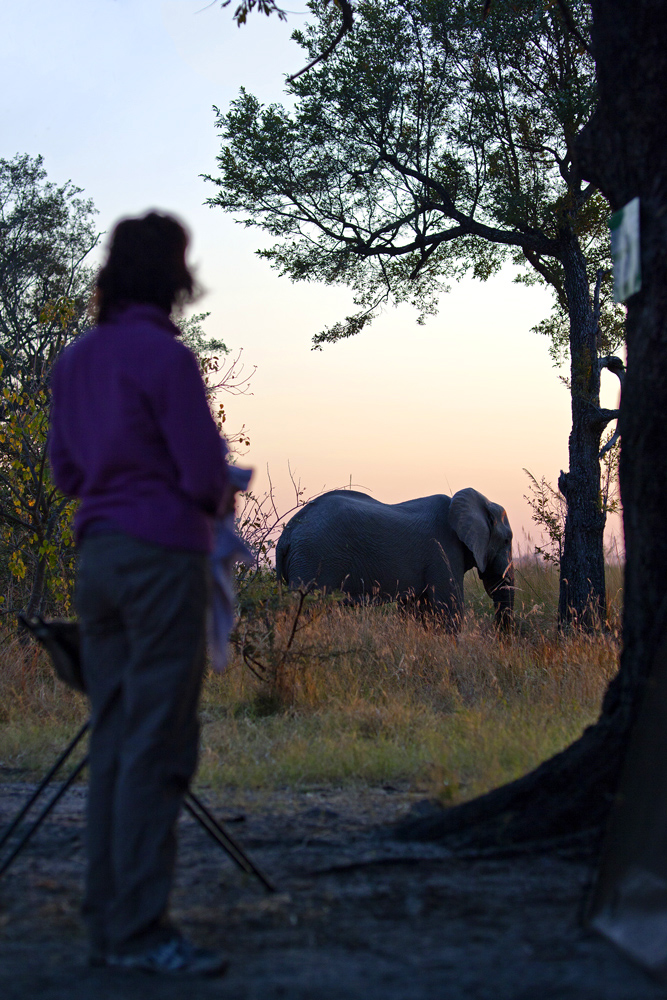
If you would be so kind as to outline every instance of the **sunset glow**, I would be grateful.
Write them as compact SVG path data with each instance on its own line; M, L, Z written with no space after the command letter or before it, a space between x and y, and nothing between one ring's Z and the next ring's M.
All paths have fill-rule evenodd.
M294 494L289 469L308 495L351 484L388 503L472 486L506 507L520 548L529 547L524 533L533 533L524 468L556 485L560 468L568 468L569 395L549 357L546 340L530 331L551 309L547 291L513 284L511 268L484 284L465 280L442 297L439 314L420 328L411 309L388 310L372 327L357 337L313 353L311 336L349 313L352 299L347 289L289 284L253 255L265 238L202 203L214 192L198 175L214 171L218 142L211 105L225 109L242 85L265 101L282 101L282 77L300 67L302 56L288 34L303 23L303 15L292 14L287 25L258 15L238 30L229 11L197 0L65 0L58 4L36 0L28 5L11 5L4 14L1 69L3 94L14 96L4 115L2 156L42 154L49 179L59 184L71 178L98 206L100 230L108 230L118 217L156 207L176 212L191 226L199 278L207 292L195 308L212 312L205 329L241 355L248 372L256 366L249 393L226 399L229 431L246 426L252 445L242 460L256 468L255 491L267 489L269 468L280 511L292 506ZM604 375L603 405L617 405L618 380Z

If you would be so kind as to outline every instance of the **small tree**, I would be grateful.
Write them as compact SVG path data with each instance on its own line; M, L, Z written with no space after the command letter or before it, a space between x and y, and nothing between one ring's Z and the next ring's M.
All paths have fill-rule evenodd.
M58 493L50 477L46 448L50 399L49 370L61 350L87 323L87 309L92 283L92 270L84 263L98 241L92 201L80 198L81 191L69 182L59 187L47 180L42 158L18 155L11 160L0 159L0 369L2 376L2 395L0 399L0 529L4 590L12 595L12 602L4 600L6 610L22 606L30 615L42 609L47 598L66 610L70 598L74 552L72 532L73 503Z
M523 469L529 480L529 493L523 496L532 510L532 520L546 537L541 544L535 546L535 553L547 562L560 567L562 557L566 518L566 506L564 498L543 476L539 481L529 470Z
M84 262L100 239L94 224L95 209L91 200L80 198L81 190L68 182L60 187L47 180L41 157L32 158L24 154L9 160L0 159L0 357L4 364L3 378L28 389L43 382L54 359L85 321L92 281L92 270Z
M20 595L20 604L29 616L41 611L48 593L57 606L67 612L70 606L74 559L73 518L75 503L58 492L52 480L47 455L48 413L49 408L48 393L43 386L36 387L33 395L29 397L16 388L4 386L2 403L4 418L0 427L0 490L1 512L0 535L4 552L5 590L11 581L13 591ZM12 601L5 610L12 611L17 601ZM4 595L0 601L6 603Z
M523 469L529 480L528 494L524 496L532 512L531 517L544 537L541 544L535 546L535 553L545 561L559 567L562 559L567 515L567 507L564 496L543 475L539 481L528 469ZM618 482L618 471L620 448L616 435L608 434L601 452L601 482L600 503L605 516L619 513L621 509Z

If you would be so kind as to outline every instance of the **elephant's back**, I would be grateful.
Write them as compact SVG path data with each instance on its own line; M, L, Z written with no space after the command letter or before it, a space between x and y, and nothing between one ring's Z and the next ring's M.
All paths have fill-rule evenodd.
M350 537L360 541L367 536L370 526L400 524L415 517L415 510L409 506L419 501L410 501L395 505L385 504L366 494L350 490L336 490L325 493L306 504L287 524L291 537L305 538L310 535L318 536L322 529L335 526L349 532Z
M405 564L414 559L425 538L431 538L435 533L438 520L445 516L451 498L445 496L419 499L392 505L385 504L357 491L339 490L326 493L305 505L288 523L278 545L276 567L280 576L292 585L314 581L320 586L344 590L355 595L368 594L378 590L390 595L401 589L412 589L420 583L411 571L407 583L403 580ZM424 563L425 553L420 553L420 565Z
M402 511L413 516L424 518L439 518L447 515L452 499L449 495L437 494L405 501L392 505L392 508Z
M371 527L372 515L384 521L388 506L363 493L350 490L335 490L323 494L303 506L288 522L279 540L276 551L276 570L278 577L293 586L313 583L331 589L344 589L355 592L366 587L366 582L374 572L366 551L360 566L359 552L367 549L366 541Z

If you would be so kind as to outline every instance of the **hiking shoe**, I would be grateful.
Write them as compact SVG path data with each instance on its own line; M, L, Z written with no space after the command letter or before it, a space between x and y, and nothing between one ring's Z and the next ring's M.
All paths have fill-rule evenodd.
M185 938L176 937L141 952L122 954L108 954L105 959L108 967L130 970L138 970L152 973L179 976L214 976L223 974L230 963L219 952L196 947Z

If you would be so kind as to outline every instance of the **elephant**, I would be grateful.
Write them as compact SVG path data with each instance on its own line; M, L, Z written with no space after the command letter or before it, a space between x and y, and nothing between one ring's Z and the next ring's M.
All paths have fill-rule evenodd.
M505 510L472 488L462 489L453 496L435 495L387 505L361 492L346 489L327 492L304 505L285 526L276 547L276 570L278 578L293 588L309 584L321 589L343 591L351 601L415 603L420 613L435 612L454 633L460 629L463 611L463 579L466 572L476 566L487 593L493 599L497 624L506 629L512 620L514 600L514 575L512 559L512 533Z

